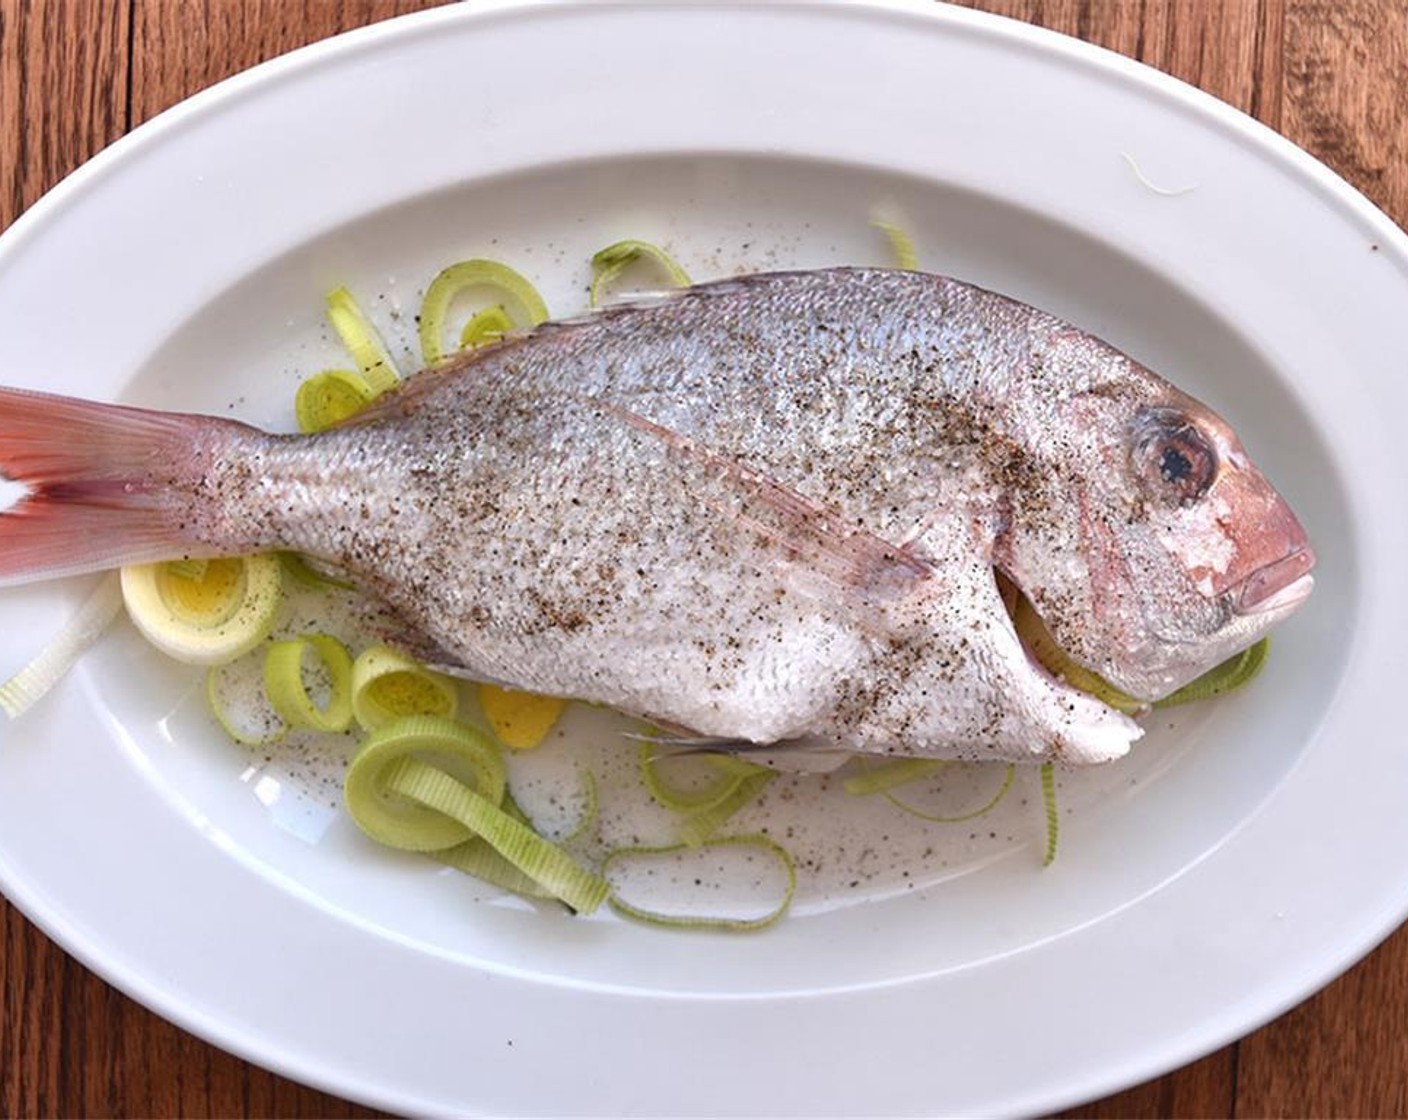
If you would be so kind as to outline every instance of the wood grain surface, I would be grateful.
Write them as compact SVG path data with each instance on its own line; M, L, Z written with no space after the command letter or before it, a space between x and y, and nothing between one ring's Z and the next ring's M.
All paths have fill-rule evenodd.
M971 6L1032 22L1117 50L1190 82L1259 118L1323 160L1402 224L1408 219L1408 6L1398 0L975 0ZM308 42L430 4L416 0L0 0L0 229L6 226L57 181L126 130L216 80ZM12 907L0 900L0 1112L7 1116L371 1116L374 1112L273 1075L194 1039L115 991L55 947ZM1273 1023L1195 1064L1067 1114L1103 1117L1408 1116L1408 931L1402 930L1347 975Z

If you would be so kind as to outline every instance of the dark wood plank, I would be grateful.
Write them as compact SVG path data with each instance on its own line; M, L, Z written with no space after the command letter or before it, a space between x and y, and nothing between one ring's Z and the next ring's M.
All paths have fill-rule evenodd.
M197 90L262 60L347 29L425 6L435 0L309 0L305 2L146 0L0 0L0 229L7 225L52 185L127 129ZM53 945L4 900L0 900L0 1110L6 1116L375 1116L379 1114L295 1083L241 1061L183 1032L115 991Z
M1135 58L1201 88L1275 126L1280 93L1280 33L1284 0L1093 0L957 0L964 5L1030 23L1082 39Z
M1408 168L1403 161L1408 145L1408 9L1395 0L1290 0L1286 26L1286 109L1282 131L1339 173L1401 223L1408 219Z
M1408 9L1392 0L1289 0L1285 20L1283 132L1362 191L1402 226L1408 223ZM1408 930L1400 930L1357 968L1290 1013L1242 1041L1239 1053L1237 1113L1245 1116L1408 1117L1408 985Z
M1224 3L1180 4L1175 0L1085 2L1078 0L977 0L976 6L1046 26L1131 55L1200 87L1280 130L1349 180L1403 226L1408 220L1408 9L1392 0L1233 0ZM1408 1018L1408 931L1400 931L1364 963L1308 1002L1247 1039L1187 1068L1069 1112L1070 1116L1408 1116L1408 1035L1400 1027Z
M213 83L266 60L343 31L447 2L443 0L135 0L132 70L133 124L140 122Z
M66 0L0 0L0 153L0 229L8 225L54 183L127 130L129 11L127 3L88 4Z
M1408 1034L1403 1027L1408 1018L1408 931L1402 931L1336 983L1241 1043L1238 1097L1239 1115L1267 1117L1408 1117Z
M128 99L130 8L126 2L102 4L0 0L0 229L8 225L51 186L127 129ZM70 1022L77 1007L71 998L70 979L79 975L85 984L102 986L24 919L7 901L0 899L0 1111L9 1116L47 1115L62 1110L74 1068L68 1032L58 1024ZM95 1053L87 1064L96 1067L101 1058Z

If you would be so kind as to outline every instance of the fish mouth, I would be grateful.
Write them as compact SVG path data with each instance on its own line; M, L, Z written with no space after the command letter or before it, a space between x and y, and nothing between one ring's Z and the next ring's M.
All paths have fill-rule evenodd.
M1314 580L1310 573L1315 564L1314 553L1307 545L1257 570L1226 592L1226 602L1233 613L1239 616L1251 616L1293 609L1308 597L1313 587Z

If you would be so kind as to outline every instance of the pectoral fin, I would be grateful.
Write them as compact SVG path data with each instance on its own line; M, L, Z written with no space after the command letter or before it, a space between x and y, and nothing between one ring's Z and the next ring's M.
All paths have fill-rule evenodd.
M741 530L771 543L782 559L838 592L868 599L888 600L910 594L916 585L933 577L933 569L913 552L846 523L836 510L768 477L738 461L625 408L607 403L593 403L629 426L659 441L670 455L698 471L698 502L712 507Z

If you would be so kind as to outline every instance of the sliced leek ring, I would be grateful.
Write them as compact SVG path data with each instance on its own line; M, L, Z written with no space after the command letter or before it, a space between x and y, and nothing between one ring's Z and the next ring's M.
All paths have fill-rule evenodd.
M300 385L295 398L295 416L300 429L307 434L322 431L360 412L377 394L362 375L351 370L329 369L314 375Z
M228 662L247 652L264 640L272 629L281 601L281 565L275 555L258 555L241 558L224 558L208 561L198 578L192 579L166 563L129 566L121 570L122 595L131 620L151 643L178 661L208 666Z
M951 760L916 758L900 758L873 764L863 756L858 760L863 772L847 778L843 783L843 790L851 796L867 796L891 791L901 785L929 777L954 764Z
M352 758L344 783L344 801L358 827L378 842L404 850L441 851L464 844L476 834L471 828L441 811L398 792L391 786L403 761L421 761L473 788L481 797L496 806L503 800L506 784L505 770L497 747L483 733L463 723L437 717L417 716L389 723L370 734Z
M283 740L291 729L273 709L262 686L262 669L255 654L248 654L243 658L207 669L206 684L207 706L221 729L235 742L247 746L270 746ZM248 693L257 688L260 700L254 709L247 703L227 704L227 687L238 693Z
M500 340L516 326L502 305L494 305L475 313L466 323L460 335L460 349L472 349L491 344Z
M352 710L357 721L365 730L372 731L397 719L417 715L453 718L458 712L459 686L453 679L426 669L410 659L383 645L367 649L358 656L352 668Z
M767 928L782 918L789 908L796 890L796 872L792 856L771 838L761 834L744 834L711 839L694 848L683 845L626 847L610 851L602 865L602 875L609 877L609 872L616 865L633 861L665 861L691 853L726 848L753 849L775 860L786 876L782 896L772 910L756 917L740 918L723 915L673 914L652 910L624 898L614 886L608 900L612 909L623 916L653 926L668 928L719 930L743 932Z
M0 685L0 707L11 719L16 718L35 704L57 683L102 634L122 610L122 595L117 578L111 573L107 573L58 635L47 644L41 652L13 676Z
M273 643L267 652L264 663L264 682L269 704L289 727L336 733L346 730L352 722L352 659L346 647L337 639L325 634L311 634L305 636ZM319 705L308 692L304 672L304 654L310 651L319 658L328 675L328 695L325 704Z
M1014 628L1044 667L1053 675L1061 678L1072 687L1088 694L1112 708L1130 715L1137 715L1146 710L1147 704L1124 693L1096 673L1082 666L1061 649L1028 599L1024 595L1018 597L1014 614Z
M428 368L446 357L443 340L447 316L451 305L459 296L473 288L490 289L497 300L487 311L498 310L498 315L480 319L487 314L483 310L471 320L464 333L468 336L472 327L478 332L479 344L490 341L490 332L504 333L504 321L511 326L526 327L544 322L549 315L546 305L534 286L518 272L501 262L481 259L471 259L448 266L437 275L426 290L420 315L419 334L424 362Z
M754 801L777 776L777 772L760 767L758 772L742 776L726 796L710 805L698 809L686 815L680 823L678 833L681 841L687 846L693 848L710 842L720 827L744 807Z
M499 806L495 800L486 797L444 771L409 757L400 758L386 772L387 790L462 825L485 842L509 864L579 913L591 913L606 899L609 889L603 877L582 867L560 847L538 834L533 828Z
M367 318L347 288L339 287L326 296L326 317L356 362L361 375L374 394L379 395L400 383L399 372L380 334Z
M1222 663L1183 687L1153 704L1155 709L1164 709L1185 703L1208 699L1242 688L1260 673L1269 651L1269 639L1263 638L1252 646Z
M599 307L607 291L629 267L639 261L649 262L663 272L672 286L687 287L692 282L684 269L659 247L648 242L637 240L623 240L603 248L592 257L592 278L589 295L590 307Z
M1016 765L1009 763L1005 768L1005 775L1002 783L994 794L985 802L977 808L956 814L935 814L924 811L904 801L892 790L882 790L883 797L897 808L909 814L931 822L950 824L961 823L980 818L991 811L1005 798L1012 788L1016 773Z
M884 234L889 241L897 269L908 271L919 271L918 257L912 240L906 231L898 225L878 218L872 221L872 226Z
M1040 771L1040 781L1047 829L1046 842L1043 858L1043 866L1049 866L1055 861L1059 838L1059 813L1056 794L1054 765L1048 762L1042 765Z

